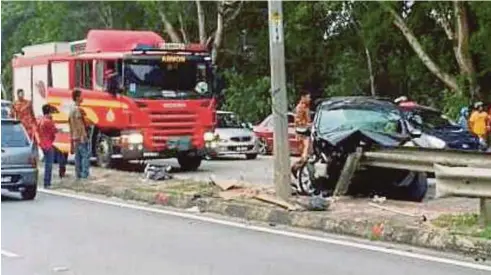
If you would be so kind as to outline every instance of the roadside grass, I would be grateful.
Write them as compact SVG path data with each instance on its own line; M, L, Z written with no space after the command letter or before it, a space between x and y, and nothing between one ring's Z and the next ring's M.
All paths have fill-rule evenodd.
M444 214L433 220L432 223L436 227L448 229L452 234L461 235L466 235L491 240L491 226L483 227L480 225L479 218L478 214L462 214L458 215Z
M140 185L132 188L133 190L143 192L151 192L160 191L176 195L180 194L208 196L208 197L216 195L218 192L218 188L209 184L210 183L194 181L181 180L173 182L168 182L161 184L144 186Z

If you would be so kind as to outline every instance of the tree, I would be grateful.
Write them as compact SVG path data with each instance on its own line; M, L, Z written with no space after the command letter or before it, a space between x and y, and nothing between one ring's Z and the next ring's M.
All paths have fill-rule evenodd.
M445 2L432 5L428 3L423 3L429 8L428 15L432 17L443 30L447 38L453 45L454 56L460 70L458 74L443 70L430 56L421 44L416 36L406 22L406 17L410 16L412 5L419 5L419 3L409 2L403 2L400 9L387 3L381 3L392 17L394 25L398 28L426 67L451 90L462 94L467 88L472 98L482 98L476 78L476 73L471 54L470 41L471 31L469 25L469 16L468 3L461 1L453 1L453 13L450 12L449 3ZM463 85L459 83L459 76L467 81ZM452 28L452 19L454 22Z

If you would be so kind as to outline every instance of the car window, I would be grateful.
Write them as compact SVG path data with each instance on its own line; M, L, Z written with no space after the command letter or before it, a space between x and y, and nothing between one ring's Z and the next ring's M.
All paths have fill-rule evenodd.
M22 125L19 123L8 122L2 121L1 128L1 148L22 147L30 146L30 142Z
M407 112L408 120L416 126L425 129L439 129L451 127L455 127L455 124L438 112L429 110L413 110Z
M290 115L289 113L288 118L288 124L293 124L294 122L294 115Z
M331 132L355 129L369 130L371 131L392 134L398 134L402 133L401 118L397 113L384 111L365 109L338 109L334 110L321 110L319 114L319 118L317 127L320 133L327 133Z
M217 127L220 128L242 128L242 126L240 121L235 114L231 113L220 113L222 114L217 114Z
M1 109L1 118L9 118L10 116L10 109L7 107L6 106L2 106Z

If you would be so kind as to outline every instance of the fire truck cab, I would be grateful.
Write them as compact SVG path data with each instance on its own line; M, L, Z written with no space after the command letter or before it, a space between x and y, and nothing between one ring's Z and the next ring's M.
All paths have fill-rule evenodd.
M68 116L73 105L72 91L76 88L82 91L83 102L81 106L88 118L93 124L90 130L93 158L100 167L111 167L124 161L176 157L183 170L196 170L200 165L207 146L211 146L215 138L213 133L215 122L215 103L213 87L213 75L210 55L202 45L166 43L158 34L150 31L90 30L85 40L70 42L57 42L24 47L21 53L15 55L12 62L13 70L14 90L23 89L27 98L32 100L36 116L42 115L41 108L43 104L50 104L59 111L53 116L59 130L55 145L62 152L69 153L71 140L69 135Z

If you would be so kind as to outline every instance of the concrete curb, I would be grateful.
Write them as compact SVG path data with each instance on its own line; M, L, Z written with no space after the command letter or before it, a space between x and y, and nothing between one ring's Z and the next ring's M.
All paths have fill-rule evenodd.
M207 197L203 198L197 195L175 194L153 191L136 191L129 188L112 188L107 186L89 184L65 184L56 189L65 189L78 192L82 192L121 198L127 200L131 200L172 207L186 209L197 206L201 212L208 212L241 219L268 223L273 226L277 224L338 234L404 244L450 252L455 252L474 257L491 258L491 241L460 235L455 235L443 229L430 228L424 225L407 226L390 221L373 222L375 221L344 219L331 217L327 217L320 212L292 212L278 208L236 201L227 201L220 198ZM383 223L383 228L378 227ZM374 227L380 230L374 231Z

